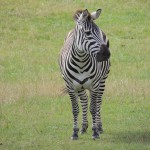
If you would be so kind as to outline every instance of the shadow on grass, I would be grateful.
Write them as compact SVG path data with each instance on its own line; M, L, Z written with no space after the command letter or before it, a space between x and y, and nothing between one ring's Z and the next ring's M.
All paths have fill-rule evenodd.
M124 132L112 133L113 139L114 142L121 143L129 143L127 144L134 143L149 144L150 144L150 131L142 131L144 132L140 131L127 131L129 132Z

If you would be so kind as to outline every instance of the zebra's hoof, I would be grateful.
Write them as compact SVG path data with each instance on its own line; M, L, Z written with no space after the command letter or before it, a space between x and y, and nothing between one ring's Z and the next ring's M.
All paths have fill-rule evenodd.
M92 139L95 140L100 138L99 135L92 135Z
M78 136L79 128L74 128L73 130L73 134L71 138L73 140L77 140L78 138Z
M92 128L93 132L92 138L93 140L98 139L99 139L99 133L97 128Z
M78 140L78 135L73 135L71 138L71 140Z

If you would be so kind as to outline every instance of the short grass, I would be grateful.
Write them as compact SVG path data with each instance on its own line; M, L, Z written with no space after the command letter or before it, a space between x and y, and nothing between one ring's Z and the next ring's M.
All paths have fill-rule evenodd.
M101 0L61 0L54 1L40 0L1 0L0 3L0 149L5 150L24 150L28 149L50 150L64 150L85 149L89 150L93 149L114 150L146 150L150 149L150 93L150 51L149 47L150 35L150 12L150 2L147 0L118 0L111 0L107 1ZM91 12L101 7L103 10L100 19L95 22L107 33L110 40L111 56L111 70L106 85L106 90L103 99L102 112L102 116L104 131L99 140L93 141L91 138L91 116L89 112L89 128L87 134L80 136L78 141L71 141L70 137L72 133L72 119L71 106L69 97L60 95L60 92L64 84L60 74L58 63L58 55L64 39L68 31L74 27L74 22L72 18L73 13L80 8L88 8ZM80 113L79 121L81 125L81 113Z

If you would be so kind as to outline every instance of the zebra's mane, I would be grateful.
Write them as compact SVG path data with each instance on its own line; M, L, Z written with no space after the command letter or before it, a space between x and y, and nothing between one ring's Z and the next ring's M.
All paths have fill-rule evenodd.
M84 10L80 9L76 11L73 17L75 21L76 20L79 18L83 11ZM88 11L88 18L87 16L88 21L89 21L93 20L90 18L92 18L90 13Z

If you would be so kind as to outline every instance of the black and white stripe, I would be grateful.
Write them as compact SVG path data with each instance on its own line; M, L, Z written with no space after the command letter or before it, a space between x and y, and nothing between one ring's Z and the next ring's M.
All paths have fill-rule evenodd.
M65 81L68 92L72 103L73 123L73 132L72 139L78 139L78 116L79 112L78 101L79 96L82 108L82 126L81 133L85 133L88 126L87 112L88 108L88 98L85 89L89 90L91 99L90 106L90 111L92 115L92 124L93 134L92 136L94 139L99 137L99 132L102 132L102 124L100 114L100 108L102 101L102 96L104 91L105 85L105 81L108 75L110 66L110 61L109 59L110 55L109 46L109 42L105 34L93 21L99 17L101 11L99 8L97 11L90 14L87 10L81 11L77 11L74 16L76 23L76 27L71 31L69 33L65 40L63 48L61 49L60 60L60 67L63 78Z

